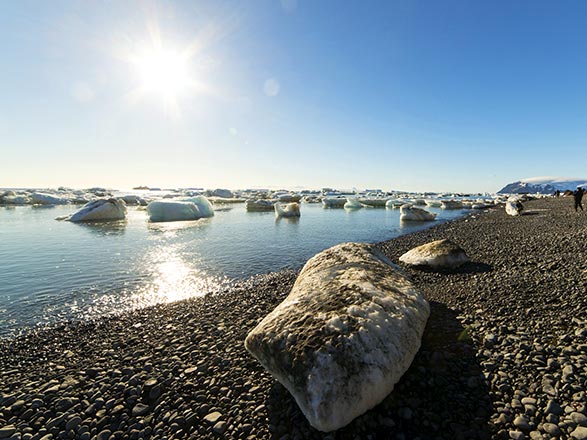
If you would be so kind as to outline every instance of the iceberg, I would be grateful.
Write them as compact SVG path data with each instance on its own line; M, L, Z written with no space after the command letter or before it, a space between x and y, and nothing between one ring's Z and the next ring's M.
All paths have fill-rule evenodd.
M386 206L387 199L381 198L362 198L358 200L360 201L360 203L369 207L381 207L381 208Z
M346 198L338 197L327 197L322 200L323 208L343 208L347 201L347 199Z
M90 202L85 205L80 209L70 216L64 219L71 222L102 221L123 220L126 218L127 209L124 201L111 198L109 199L101 199Z
M213 208L206 198L202 196L200 196L186 200L159 200L151 202L147 207L150 222L184 221L191 220L196 220L202 218L212 217L214 214Z
M265 199L257 200L250 199L245 201L245 209L248 211L269 211L274 210L274 202L270 200Z
M363 206L357 199L353 198L347 198L347 200L345 204L344 203L344 208L347 209L351 210L355 210L363 208Z
M289 218L294 217L300 217L300 205L296 201L292 203L283 204L281 203L276 203L274 205L276 217L280 218L281 217Z
M32 204L52 205L69 204L69 198L60 197L46 193L36 192L31 194L30 198Z
M400 206L400 221L430 221L435 220L436 214L427 211L423 209L414 207L408 204Z
M463 208L463 204L461 201L455 200L443 200L441 203L441 208L444 209L461 209Z

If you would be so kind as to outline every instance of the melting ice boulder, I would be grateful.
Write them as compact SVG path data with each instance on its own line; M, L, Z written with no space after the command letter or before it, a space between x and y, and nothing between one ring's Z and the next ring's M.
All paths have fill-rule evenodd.
M80 209L66 219L67 220L73 222L122 220L126 218L127 209L124 201L111 198L109 199L101 199L90 202L85 205Z
M507 214L513 216L519 216L523 210L523 206L521 202L518 200L508 200L505 205L505 209Z
M435 219L436 215L435 213L432 213L420 208L417 208L407 204L405 204L400 207L400 220L405 221L431 221Z
M351 210L355 210L363 208L363 206L357 199L353 198L347 198L347 200L345 204L344 203L344 208L347 209Z
M201 218L212 217L214 214L213 208L206 198L202 196L196 197L180 201L176 200L159 200L151 202L147 207L150 221L155 222L178 221L196 220Z
M269 211L274 210L274 206L275 202L265 199L253 200L255 199L250 199L245 201L245 209L248 211Z
M420 346L422 336L429 313L429 306L426 300L383 254L370 244L344 243L317 254L306 263L287 298L249 333L245 341L246 348L273 376L287 388L312 426L326 432L341 428L383 400L392 390L411 363Z
M283 217L287 218L296 217L300 217L300 207L299 203L293 202L295 203L286 203L288 204L276 203L274 205L276 217Z
M36 192L30 195L30 199L32 204L52 205L67 204L69 203L69 199L46 193Z
M461 201L457 200L443 200L440 205L442 209L448 209L446 210L457 209L462 209L463 205Z
M346 198L336 197L327 197L322 200L323 206L323 208L343 208L347 201L347 199Z
M399 260L409 265L418 265L429 266L436 269L445 268L452 269L462 265L470 260L463 249L448 239L437 240L414 248L400 256Z

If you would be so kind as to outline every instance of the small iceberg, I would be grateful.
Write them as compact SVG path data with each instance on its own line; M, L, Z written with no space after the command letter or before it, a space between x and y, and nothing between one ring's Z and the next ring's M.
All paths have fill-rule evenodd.
M400 206L400 221L432 221L436 218L436 214L427 211L423 209L414 207L408 204Z
M30 199L32 204L49 205L61 205L70 203L68 198L59 197L48 193L34 192L36 193L31 194Z
M124 201L111 198L109 199L101 199L90 202L85 205L73 214L62 219L72 222L103 221L124 220L126 217L127 209Z
M388 209L398 209L405 204L405 202L395 199L389 199L385 204L385 208Z
M264 199L256 200L250 199L245 201L245 207L246 211L269 211L274 210L274 202L270 200Z
M382 208L386 206L387 199L381 198L363 198L359 199L360 203L368 207Z
M149 215L149 220L153 222L183 221L195 220L214 216L214 211L209 201L203 196L196 197L184 200L159 200L151 202L147 207L147 211Z
M443 200L441 203L441 208L444 209L450 210L455 209L462 209L464 204L460 201L456 200Z
M277 218L287 218L300 217L300 205L296 201L292 203L283 204L281 203L275 203L274 207L275 209L275 213Z
M338 197L327 197L322 200L323 208L343 208L347 201L347 199L346 198Z
M363 208L363 206L357 199L353 198L348 198L344 206L345 209L353 210L357 210Z

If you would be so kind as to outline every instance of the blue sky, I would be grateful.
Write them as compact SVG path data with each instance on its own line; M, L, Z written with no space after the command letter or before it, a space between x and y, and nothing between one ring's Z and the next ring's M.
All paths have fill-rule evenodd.
M2 160L0 187L95 186L126 188L142 184L163 187L305 187L374 188L425 191L497 191L507 183L532 176L585 176L582 157L587 151L587 3L579 1L327 1L293 0L271 1L36 1L0 2L0 156ZM158 34L164 51L189 53L182 66L192 82L164 100L161 90L144 90L145 69L139 71L135 62L152 48Z

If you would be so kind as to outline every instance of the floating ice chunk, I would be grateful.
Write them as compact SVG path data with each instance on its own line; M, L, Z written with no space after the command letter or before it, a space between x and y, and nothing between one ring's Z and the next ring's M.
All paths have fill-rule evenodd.
M281 203L276 203L274 205L276 217L300 217L300 205L296 201L292 203L283 204Z
M148 203L141 197L137 195L129 194L120 197L118 198L124 201L126 205L133 206L146 206Z
M362 198L358 199L361 204L371 207L386 207L386 205L387 199L381 198Z
M276 202L270 200L264 199L256 200L250 199L245 201L245 209L248 211L270 211L274 210L274 203Z
M450 210L451 209L462 209L463 205L461 201L455 200L443 200L441 203L441 208Z
M70 199L61 197L46 193L36 192L31 194L30 198L32 204L55 205L68 204Z
M186 198L182 198L181 201L184 201L194 203L198 208L200 214L200 218L206 218L214 216L214 209L211 203L206 197L200 195L194 197Z
M122 220L126 218L127 209L124 201L111 198L109 199L101 199L90 202L85 205L79 210L70 216L64 219L73 222L100 221Z
M398 209L405 204L405 203L406 202L395 199L389 199L385 204L386 209Z
M445 268L452 269L470 261L464 250L454 243L447 239L443 239L425 244L412 249L400 256L399 260L409 265L420 265L429 266L433 268Z
M151 222L179 221L196 220L201 218L210 217L214 215L213 209L205 197L200 196L206 201L199 204L193 201L198 198L191 199L188 201L164 200L159 200L151 202L147 207L147 211Z
M300 202L302 196L298 194L283 194L278 197L279 202L287 203Z
M392 263L373 246L355 243L344 243L319 253L308 261L300 273L288 297L249 333L245 341L246 348L273 376L287 388L312 426L321 431L333 431L350 423L353 419L381 402L392 390L411 363L420 346L422 336L429 313L429 306L424 297Z
M431 221L435 219L436 215L435 213L432 213L420 208L413 207L407 204L405 204L400 207L400 221Z
M431 207L441 207L441 200L435 199L426 199L425 202L426 206Z
M17 194L13 191L8 191L2 196L0 196L0 204L13 205L26 205L31 203L31 200L27 195Z
M343 208L347 201L347 199L346 198L338 197L327 197L322 200L323 208Z
M357 199L353 198L347 198L347 200L345 204L344 203L344 208L347 209L351 210L355 210L363 208L363 206Z
M233 192L227 189L216 189L212 190L207 190L205 195L209 196L223 198L233 198L234 196Z

